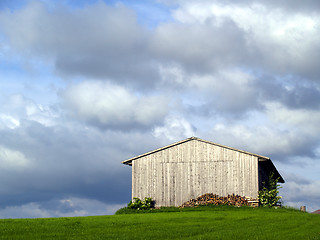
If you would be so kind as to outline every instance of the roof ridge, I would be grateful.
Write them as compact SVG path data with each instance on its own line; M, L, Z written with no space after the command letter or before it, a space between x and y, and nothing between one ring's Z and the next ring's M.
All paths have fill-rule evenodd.
M261 158L269 160L270 158L260 155L249 152L242 150L234 148L220 144L215 143L210 141L204 140L200 138L193 136L188 138L171 144L155 149L150 151L143 154L138 155L121 162L123 164L131 165L131 163L132 161L137 159L151 154L177 145L193 140L195 140L203 142L225 148L236 151L251 155L256 156L259 158Z

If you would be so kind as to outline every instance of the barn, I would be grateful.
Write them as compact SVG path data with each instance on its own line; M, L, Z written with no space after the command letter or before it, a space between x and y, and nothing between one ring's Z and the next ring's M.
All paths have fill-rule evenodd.
M274 172L275 179L279 177L279 183L284 183L284 180L275 167L270 158L208 141L193 137L186 139L126 160L121 163L132 166L132 197L137 197L141 199L147 197L151 197L155 202L155 206L179 206L183 203L191 199L206 193L214 193L220 196L225 196L229 194L235 194L253 199L257 199L259 189L263 188L263 182L267 181L271 172Z

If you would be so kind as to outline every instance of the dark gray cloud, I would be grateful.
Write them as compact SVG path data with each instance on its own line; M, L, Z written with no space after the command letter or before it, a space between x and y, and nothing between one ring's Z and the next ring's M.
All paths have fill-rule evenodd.
M48 201L42 201L29 203L16 206L7 206L4 208L0 208L0 218L23 218L56 217L88 216L97 215L105 215L112 214L118 209L124 206L123 204L106 204L102 202L92 199L79 198L73 197L63 198L62 199L54 198Z
M306 206L307 211L311 212L319 209L320 205L319 204L319 191L318 191L320 183L319 181L309 181L306 176L298 174L292 174L284 173L283 175L286 180L286 183L280 191L281 196L283 196L283 203L287 206L293 206L297 208L301 206Z
M198 24L196 23L190 24L170 23L159 26L153 36L151 48L159 58L166 62L175 62L182 65L186 72L197 73L201 72L201 74L208 72L211 73L220 68L224 68L229 66L233 66L234 62L241 62L243 55L246 55L246 42L244 32L238 28L233 21L223 21L219 26L215 26L216 18L208 19L206 24ZM233 40L237 38L237 42Z
M2 182L2 192L4 195L1 199L2 205L9 204L14 204L51 198L59 195L64 196L68 194L76 194L84 196L100 198L107 202L115 202L120 200L120 195L125 196L126 189L131 185L123 181L118 181L118 185L110 184L117 174L123 174L127 169L121 167L120 161L127 156L121 152L116 152L108 147L107 138L103 139L103 134L95 134L93 132L57 127L46 127L37 123L28 121L20 127L14 130L0 131L3 138L0 145L12 151L18 151L26 157L27 161L22 167L2 168L2 172L1 176ZM107 188L113 189L113 196L109 195ZM107 191L99 190L102 184ZM125 179L130 182L130 177ZM98 189L94 186L98 184Z
M1 196L0 203L0 217L42 217L105 214L111 214L118 208L128 203L131 197L131 168L121 164L121 161L159 147L164 139L154 137L150 132L140 131L127 132L120 129L100 129L61 115L49 124L39 116L47 114L35 111L39 108L37 103L20 95L15 95L8 99L5 107L1 104L1 112L6 112L6 116L10 116L15 124L7 124L7 122L0 126L0 174L0 192Z
M243 0L239 1L236 1L240 4L260 3L269 7L275 8L279 7L284 9L286 10L298 12L316 12L320 11L320 5L319 1L315 0L308 0L304 1L294 0L287 1L287 0ZM233 1L227 1L225 2L232 3L233 3Z
M128 132L121 128L106 128L102 130L62 114L65 110L58 108L57 113L54 107L41 105L21 95L17 94L7 97L0 108L0 165L0 192L1 196L0 203L0 217L10 217L43 216L55 216L92 214L98 210L90 205L96 201L100 208L107 208L106 213L113 213L116 209L130 200L131 196L131 168L120 164L123 160L156 148L158 140L149 132L133 131ZM148 113L148 108L157 107L156 116L160 110L159 105L145 106L135 103L134 107L139 107L139 111L147 111L142 114L143 118L153 117L154 113ZM59 201L77 198L80 204L73 208ZM132 99L115 99L117 107L123 100L131 104ZM117 108L116 111L131 111L130 108L124 110ZM109 91L115 93L118 89L113 88ZM93 96L89 86L86 90ZM28 212L27 208L33 209L34 213ZM57 207L58 215L52 210ZM84 206L91 208L91 214ZM20 214L18 208L27 215ZM120 91L128 92L120 87ZM84 93L76 97L84 97ZM136 124L134 119L132 125Z
M76 76L103 79L107 78L119 82L124 82L141 88L157 85L161 78L158 65L178 64L186 71L192 73L210 74L218 69L225 68L237 68L241 67L279 74L284 76L288 74L298 74L303 78L317 80L320 73L317 64L320 58L318 42L320 34L317 27L318 15L297 14L278 10L272 6L267 4L262 7L232 4L228 5L204 1L204 8L200 10L199 4L192 8L193 1L181 3L180 7L174 13L177 17L169 22L157 25L154 29L148 30L138 24L136 14L125 5L108 6L102 2L87 6L85 9L77 9L71 10L65 7L54 7L48 8L45 4L33 2L26 7L13 13L7 12L0 15L1 28L15 49L22 51L31 55L49 59L54 64L56 72L64 76ZM210 7L217 9L211 12ZM19 24L23 21L23 29Z
M315 12L320 11L320 5L319 1L315 0L304 0L306 1L293 0L287 1L289 0L240 0L236 1L232 0L226 0L222 1L218 0L190 0L187 2L192 3L196 3L200 5L202 4L209 3L218 3L222 5L234 5L247 6L250 4L260 4L265 5L272 8L281 8L289 11L304 12ZM180 4L182 5L186 3L186 1L180 0L156 0L159 2L164 3L170 5L176 6Z
M253 86L259 98L260 102L270 101L279 102L283 104L287 107L291 109L309 109L319 110L320 104L320 97L319 84L316 82L311 82L292 76L279 80L277 77L269 75L261 75L253 84L256 86Z
M32 100L19 95L13 95L7 99L5 104L1 104L1 111L7 114L1 113L0 119L4 120L0 126L0 166L0 181L0 192L1 196L0 205L3 211L7 208L13 209L18 206L36 203L35 207L50 204L52 199L65 199L74 198L96 200L106 205L125 204L130 200L131 174L131 168L120 164L123 160L156 148L159 141L150 132L140 131L129 132L116 128L101 130L64 115L47 106L41 106ZM126 100L130 103L131 99L116 99L119 107L120 101ZM147 111L143 116L148 117ZM59 211L63 213L63 206ZM46 111L39 111L46 108ZM77 97L85 96L81 94Z
M102 2L93 5L89 5L84 9L77 9L71 10L61 7L51 7L50 9L42 3L36 2L32 2L24 8L13 13L5 12L0 15L0 26L16 49L32 56L37 55L54 63L57 72L63 75L78 76L84 76L90 78L115 78L119 81L130 82L131 81L140 82L146 85L150 85L156 78L155 67L147 52L149 34L147 30L138 25L136 17L134 12L121 4L114 6L108 6Z
M120 164L120 162L136 154L152 149L150 137L141 135L120 134L111 131L103 132L83 126L66 126L46 127L33 121L26 121L19 127L15 129L1 130L1 136L0 145L4 148L19 152L25 157L26 162L22 167L16 166L19 162L15 161L11 168L7 168L2 160L1 173L1 195L0 204L2 208L36 202L46 202L53 198L60 199L67 198L71 196L88 199L95 199L107 204L124 203L130 201L131 173L131 168ZM136 136L140 144L126 144Z

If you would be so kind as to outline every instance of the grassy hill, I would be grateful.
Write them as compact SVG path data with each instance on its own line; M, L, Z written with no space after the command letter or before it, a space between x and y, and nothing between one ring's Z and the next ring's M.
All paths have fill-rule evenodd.
M126 214L107 216L63 218L33 219L8 219L0 220L0 239L238 239L305 239L320 239L320 215L316 214L304 213L291 209L276 209L243 207L239 208L223 206L225 207L202 207L194 209L181 209L171 208L159 211L153 210L149 211L150 213Z

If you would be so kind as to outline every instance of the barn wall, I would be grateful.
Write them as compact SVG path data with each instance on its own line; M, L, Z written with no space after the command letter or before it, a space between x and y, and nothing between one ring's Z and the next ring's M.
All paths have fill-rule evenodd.
M141 198L148 197L152 197L156 202L156 206L177 206L190 199L195 198L204 193L215 193L221 196L229 194L236 194L256 198L258 191L258 161L257 157L237 151L221 147L197 140L192 140L143 157L132 162L132 197L137 197Z

